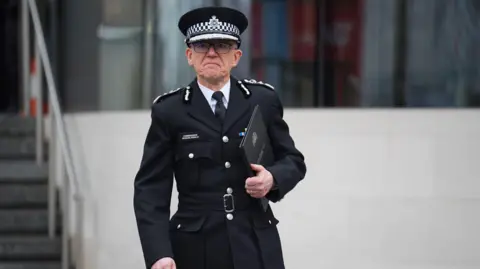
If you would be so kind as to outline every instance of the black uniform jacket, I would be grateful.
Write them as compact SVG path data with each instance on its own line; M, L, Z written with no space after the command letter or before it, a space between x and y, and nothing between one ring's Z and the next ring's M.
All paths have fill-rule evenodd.
M150 127L145 141L142 161L134 183L134 206L141 243L147 268L151 267L159 258L173 257L179 269L208 269L216 266L206 264L218 255L230 255L235 269L283 269L284 265L280 240L276 226L278 222L270 207L265 213L258 200L250 197L245 190L247 171L239 153L239 144L255 105L259 104L268 130L276 160L273 166L266 167L273 176L277 187L266 196L271 202L278 202L304 178L306 171L303 155L296 148L290 135L288 126L283 119L283 108L277 94L270 85L252 80L238 80L231 76L231 86L227 112L223 125L218 121L198 86L196 79L188 86L166 94L156 99L152 107ZM170 206L174 177L177 185L179 203L178 209L170 220ZM225 211L224 196L231 191L234 199L234 210Z

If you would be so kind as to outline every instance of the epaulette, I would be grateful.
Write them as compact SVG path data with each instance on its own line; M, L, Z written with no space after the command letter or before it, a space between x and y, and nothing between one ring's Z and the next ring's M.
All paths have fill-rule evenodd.
M156 97L153 102L153 104L159 103L160 102L166 98L175 94L181 92L181 90L186 88L188 87L181 87L174 90L172 90Z
M252 79L243 79L242 82L246 84L255 85L263 86L271 90L275 90L273 86L267 83L261 82L263 81L259 81Z

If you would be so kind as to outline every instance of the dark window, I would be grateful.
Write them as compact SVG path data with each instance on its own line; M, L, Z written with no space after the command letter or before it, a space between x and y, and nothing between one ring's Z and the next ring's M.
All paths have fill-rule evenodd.
M274 85L286 106L297 107L456 107L480 106L480 0L439 0L431 1L395 0L252 0L251 25L251 71L253 76Z

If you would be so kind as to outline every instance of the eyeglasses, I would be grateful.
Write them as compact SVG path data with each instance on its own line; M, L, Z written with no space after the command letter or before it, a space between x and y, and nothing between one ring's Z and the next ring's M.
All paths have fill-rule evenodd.
M234 45L227 43L215 43L199 42L195 42L197 43L193 43L190 45L196 53L205 53L209 51L211 46L212 47L213 47L215 52L222 54L228 53L233 47L234 49Z

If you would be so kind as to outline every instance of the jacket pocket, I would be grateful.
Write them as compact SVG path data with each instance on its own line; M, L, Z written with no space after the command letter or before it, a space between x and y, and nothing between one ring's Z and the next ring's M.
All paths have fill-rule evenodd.
M206 220L207 216L203 215L183 216L174 215L170 223L170 237L174 258L178 268L184 268L191 269L189 268L207 269L209 268L204 268L205 239L205 235L202 229Z
M178 186L193 187L198 186L203 170L206 169L213 161L212 146L212 142L197 141L199 142L192 142L181 144L177 149L175 153L175 176Z
M280 221L273 216L274 215L264 215L262 216L255 216L253 219L253 223L255 228L260 229L265 229L271 227L275 227L279 222Z
M173 216L170 222L170 228L178 232L197 232L201 230L205 222L206 218L206 216L202 215L204 216Z

